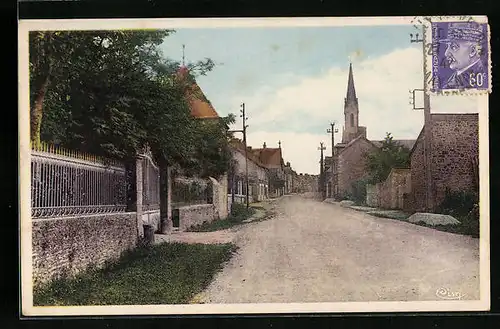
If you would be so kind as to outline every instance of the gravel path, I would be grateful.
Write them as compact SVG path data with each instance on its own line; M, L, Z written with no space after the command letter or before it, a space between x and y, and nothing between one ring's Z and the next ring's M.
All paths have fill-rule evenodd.
M295 196L286 196L276 203L277 216L269 220L245 225L235 233L234 241L240 248L237 253L207 289L195 298L198 303L262 303L368 301L400 301L441 300L436 291L444 289L462 295L461 299L479 299L479 241L470 237L452 234L395 220L374 217L354 210Z

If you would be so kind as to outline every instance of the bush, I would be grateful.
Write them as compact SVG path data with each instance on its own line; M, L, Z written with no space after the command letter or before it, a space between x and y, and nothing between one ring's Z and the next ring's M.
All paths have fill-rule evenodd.
M367 183L366 180L362 179L357 181L356 181L351 185L352 189L352 192L347 195L347 199L353 201L358 205L364 205L366 202L366 187Z
M250 217L255 213L255 209L251 207L247 208L245 204L233 203L231 209L231 213L230 218L235 221L241 221L246 219Z
M467 191L452 191L448 188L445 193L445 197L444 199L437 209L439 213L447 214L449 215L458 217L471 216L479 218L478 206L479 202L478 193Z
M479 237L479 202L478 193L467 191L452 191L447 189L445 193L445 198L436 211L439 213L451 215L459 220L461 224L459 226L447 228L444 230L456 233L470 235L474 237Z

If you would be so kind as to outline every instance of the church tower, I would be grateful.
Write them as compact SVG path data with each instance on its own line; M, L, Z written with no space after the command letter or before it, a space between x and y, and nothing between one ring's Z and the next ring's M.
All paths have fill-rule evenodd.
M344 102L344 124L342 138L342 143L348 143L360 135L364 135L366 138L366 127L359 126L359 114L358 99L356 96L352 67L352 63L350 62L348 79L347 92Z

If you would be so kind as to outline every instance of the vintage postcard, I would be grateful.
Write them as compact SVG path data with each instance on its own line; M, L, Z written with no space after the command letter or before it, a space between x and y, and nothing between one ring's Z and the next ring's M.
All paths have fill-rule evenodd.
M488 96L492 90L489 24L485 16L437 17L374 17L221 19L23 20L19 22L19 89L22 315L63 315L214 314L460 311L490 310L489 217Z

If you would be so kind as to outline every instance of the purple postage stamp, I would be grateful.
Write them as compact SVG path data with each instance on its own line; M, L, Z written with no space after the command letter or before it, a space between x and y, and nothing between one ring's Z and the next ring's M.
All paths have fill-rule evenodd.
M469 19L443 20L431 21L427 28L428 40L430 40L428 55L432 61L430 67L427 68L429 77L428 91L435 94L478 93L491 92L491 73L489 39L489 27L487 21L477 21L470 17Z

